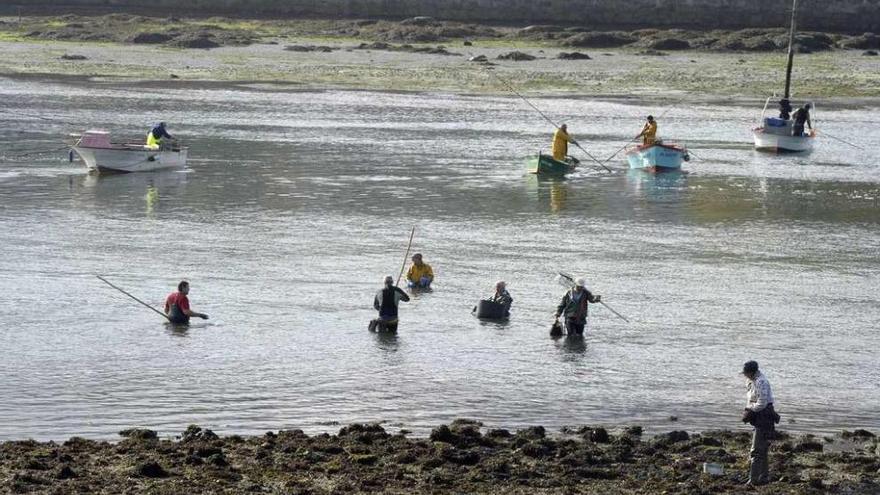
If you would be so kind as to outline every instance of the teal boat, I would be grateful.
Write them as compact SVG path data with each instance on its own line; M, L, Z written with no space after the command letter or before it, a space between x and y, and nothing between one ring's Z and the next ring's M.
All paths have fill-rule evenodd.
M540 154L535 157L529 158L527 162L528 173L540 175L563 175L574 171L578 163L576 159L569 157L564 161L555 160L551 155Z

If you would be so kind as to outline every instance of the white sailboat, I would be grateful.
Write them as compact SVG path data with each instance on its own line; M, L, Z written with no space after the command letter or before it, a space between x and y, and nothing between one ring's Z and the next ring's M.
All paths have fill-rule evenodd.
M761 126L753 130L753 135L756 149L760 151L767 151L776 153L793 152L806 152L812 150L815 137L815 132L805 133L800 129L795 129L795 120L792 116L792 106L790 100L791 81L794 53L794 46L796 27L797 0L793 0L785 86L784 96L779 102L779 113L778 117L766 115L772 97L767 99L761 117Z

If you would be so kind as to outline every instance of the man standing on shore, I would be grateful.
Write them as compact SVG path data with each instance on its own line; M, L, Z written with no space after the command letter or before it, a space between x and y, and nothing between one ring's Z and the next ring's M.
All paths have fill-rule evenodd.
M748 379L747 392L747 404L743 412L742 421L750 424L754 427L754 431L750 455L750 470L747 485L752 486L764 485L769 482L768 454L770 443L775 432L775 424L779 422L779 418L774 409L774 400L769 382L765 376L760 372L756 361L749 361L744 364L742 374Z
M191 311L188 298L189 283L185 281L181 281L178 285L178 291L171 294L167 297L164 310L169 322L177 324L188 324L191 317L196 317L204 319L209 319L207 314Z

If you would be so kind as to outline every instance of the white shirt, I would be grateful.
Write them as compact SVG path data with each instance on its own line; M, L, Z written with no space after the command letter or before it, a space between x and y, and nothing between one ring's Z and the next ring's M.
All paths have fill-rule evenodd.
M759 371L753 380L750 380L747 387L747 404L746 409L758 412L766 408L768 404L774 403L774 400L769 382L763 374Z

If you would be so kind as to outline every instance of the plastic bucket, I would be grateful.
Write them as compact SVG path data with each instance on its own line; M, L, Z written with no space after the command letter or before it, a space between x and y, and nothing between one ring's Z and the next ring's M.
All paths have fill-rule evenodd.
M505 319L508 315L504 305L488 300L481 300L477 307L476 315L478 318L491 319Z

